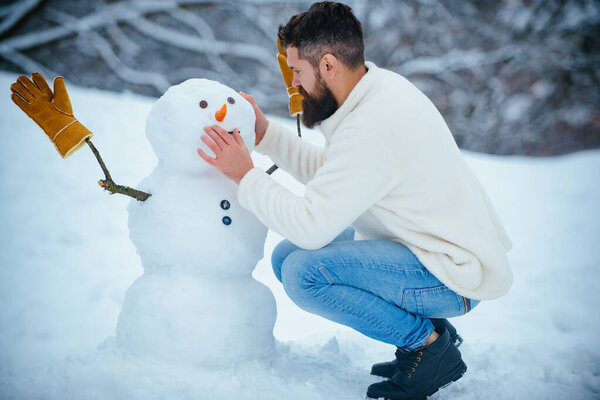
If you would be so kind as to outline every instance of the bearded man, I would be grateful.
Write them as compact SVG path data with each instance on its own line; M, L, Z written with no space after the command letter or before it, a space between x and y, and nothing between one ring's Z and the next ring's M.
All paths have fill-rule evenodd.
M388 379L368 387L368 397L398 400L423 399L462 376L467 368L457 347L463 341L446 318L465 315L482 301L498 298L507 292L513 280L506 253L512 245L484 190L464 160L445 121L430 100L404 77L365 61L362 26L349 7L341 3L323 2L313 4L306 12L293 16L287 24L279 27L278 37L293 74L292 85L304 96L302 120L307 127L318 126L326 140L324 148L309 144L277 123L266 118L252 97L244 95L256 110L256 150L267 155L307 187L304 196L295 196L254 165L245 146L217 126L206 127L203 139L215 154L215 159L198 150L200 156L238 184L238 201L270 228L286 238L274 249L271 259L274 272L290 298L302 309L352 328L373 339L397 346L394 361L374 364L371 373Z

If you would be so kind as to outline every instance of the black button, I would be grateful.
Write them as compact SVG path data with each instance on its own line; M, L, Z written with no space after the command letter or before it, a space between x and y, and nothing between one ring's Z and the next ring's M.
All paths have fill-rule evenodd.
M224 218L223 216L222 222L226 225L230 225L232 221L230 217L226 216Z
M230 208L230 204L229 201L225 200L222 200L220 204L221 208L225 210L227 210Z

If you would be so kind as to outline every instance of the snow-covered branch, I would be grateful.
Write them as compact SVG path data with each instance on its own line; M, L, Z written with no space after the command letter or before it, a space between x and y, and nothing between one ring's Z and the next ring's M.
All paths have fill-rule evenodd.
M3 51L14 50L22 50L52 42L76 32L87 31L100 28L122 21L135 19L145 15L161 12L168 11L183 5L210 3L210 0L166 0L164 1L136 1L124 2L108 5L89 15L84 17L68 21L57 27L40 30L5 40L0 43L0 55Z
M3 54L4 57L12 63L20 67L25 71L34 72L39 72L46 76L57 76L61 74L59 74L48 67L39 63L33 59L17 51L12 51L10 50Z
M144 84L152 86L160 93L166 91L170 85L169 81L161 74L156 72L135 70L125 65L113 51L109 42L100 35L94 32L87 32L93 45L98 51L101 57L106 63L115 73L118 76L125 81L135 84Z
M502 153L535 153L543 146L548 153L565 148L565 143L576 143L579 137L587 143L600 143L599 125L600 93L594 89L600 86L598 25L600 21L600 4L595 0L515 0L508 2L409 0L398 2L387 0L346 0L363 24L366 58L380 66L403 74L432 99L446 120L460 145L465 148ZM81 2L76 19L66 3L37 0L38 5L18 22L17 8L33 7L33 0L12 0L8 6L0 6L0 24L14 24L0 40L0 68L63 74L74 83L114 90L128 89L152 96L160 95L167 86L195 77L213 79L252 94L266 112L286 115L287 96L277 68L275 40L278 25L286 23L291 16L307 9L314 0L99 0L95 3ZM553 144L538 145L532 136Z
M213 30L207 22L200 16L182 9L177 9L170 12L171 16L188 26L198 33L201 39L211 42L216 42L216 37ZM237 76L236 72L227 64L219 54L213 54L208 59L215 71L219 71L224 74L233 77Z
M117 23L106 26L106 32L108 35L109 39L113 41L119 50L119 53L128 59L131 60L136 56L142 52L142 47L130 38L129 36L124 33Z
M274 61L274 55L266 51L263 47L250 43L241 43L235 42L206 40L177 31L149 21L142 18L138 18L132 22L132 27L148 36L167 44L187 50L205 53L211 55L232 55L243 58L254 60L260 62L266 67L276 71L276 67Z
M40 4L41 0L22 0L4 8L0 16L7 16L0 23L0 37L7 32L13 27L26 15L32 10Z
M477 49L464 51L460 50L453 50L441 56L435 57L421 57L408 61L397 67L398 70L407 75L414 74L430 74L435 75L443 73L448 70L455 71L469 69L475 69L482 66L502 62L514 57L513 49L509 47L505 47L494 51L484 53Z
M164 92L170 85L169 81L161 74L156 72L136 70L127 66L115 53L112 48L110 43L103 37L94 31L91 30L80 32L80 34L86 36L102 58L115 74L125 81L134 84L143 84L152 86L160 93ZM49 16L57 20L75 21L76 18L66 13L54 10Z

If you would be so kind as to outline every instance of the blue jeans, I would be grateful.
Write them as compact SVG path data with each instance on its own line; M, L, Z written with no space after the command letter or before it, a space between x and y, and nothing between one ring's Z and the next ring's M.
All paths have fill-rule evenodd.
M449 289L427 270L410 250L400 243L383 240L353 240L354 231L350 226L329 244L319 250L302 250L288 240L281 241L272 252L271 262L276 276L282 284L287 294L298 306L307 311L352 328L371 338L411 350L422 346L435 329L429 318L448 318L465 314L477 305L479 301L466 298Z

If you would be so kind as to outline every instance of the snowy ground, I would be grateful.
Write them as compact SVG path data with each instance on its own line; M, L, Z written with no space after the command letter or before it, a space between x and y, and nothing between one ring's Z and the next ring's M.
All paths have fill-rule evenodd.
M281 237L269 231L264 258L256 268L255 277L271 288L277 300L278 318L274 333L279 342L279 357L267 365L238 365L225 372L180 366L123 355L114 348L112 338L125 291L142 270L140 261L128 236L126 207L130 199L119 195L107 196L95 183L103 175L90 151L84 148L69 159L62 160L41 130L10 101L8 88L17 76L0 72L0 85L6 93L0 97L0 321L0 399L362 399L367 386L379 379L368 375L371 363L392 359L393 347L373 341L349 329L305 313L288 300L271 272L268 257ZM499 157L465 152L466 158L487 189L515 245L509 256L515 275L513 289L501 299L483 303L466 316L452 320L465 340L460 349L469 368L464 378L434 395L433 399L600 399L600 245L600 149L554 158ZM151 170L156 160L144 135L144 122L153 100L137 96L74 88L67 83L77 117L96 134L94 140L117 183L134 186ZM303 188L280 170L273 175L299 194ZM257 155L255 164L268 168L271 162ZM306 140L322 141L317 133L305 131Z

